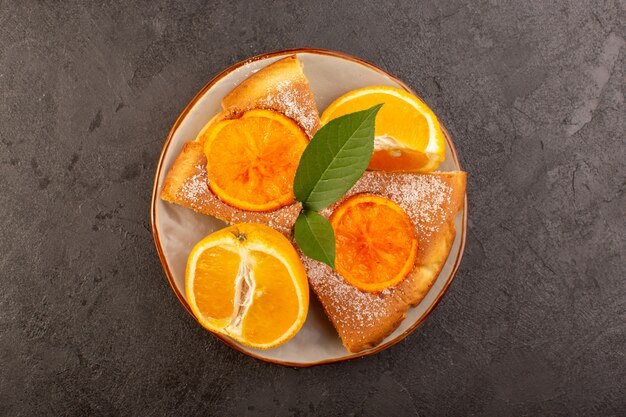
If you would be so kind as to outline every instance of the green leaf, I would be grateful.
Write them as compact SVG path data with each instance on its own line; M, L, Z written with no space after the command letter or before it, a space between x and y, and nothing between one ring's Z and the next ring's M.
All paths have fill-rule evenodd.
M304 208L308 210L321 210L335 202L352 187L363 174L371 159L374 148L374 135L375 117L382 104L378 104L369 109L345 115L331 121L322 127L314 136L301 157L294 181L294 192L296 199L302 203Z
M312 211L303 210L296 220L294 228L294 234L296 242L304 254L311 258L327 264L334 269L335 255L335 239L334 232L331 225L327 219L316 212Z

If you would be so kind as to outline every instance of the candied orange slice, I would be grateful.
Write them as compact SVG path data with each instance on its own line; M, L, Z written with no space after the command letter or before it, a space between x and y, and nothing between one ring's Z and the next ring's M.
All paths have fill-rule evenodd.
M368 168L372 170L397 171L411 171L426 172L433 171L445 158L445 137L437 117L432 111L422 100L403 90L397 88L385 86L373 86L359 89L349 92L335 100L324 112L321 117L322 125L340 116L353 112L364 110L380 103L385 103L377 114L375 126L375 151Z
M205 134L204 151L207 158L207 174L210 189L226 203L238 208L251 211L267 211L274 210L294 202L293 181L300 157L308 143L308 138L296 123L282 114L267 110L250 110L237 119L223 120L213 124Z
M329 218L335 233L336 243L336 257L335 264L337 272L349 283L358 288L370 292L377 292L398 284L413 269L417 251L417 241L411 220L401 207L391 200L378 196L366 194L358 194L351 197L339 206Z
M260 224L238 224L218 231L206 237L193 248L188 259L185 285L187 301L196 318L208 330L230 337L246 346L263 349L271 348L287 342L300 330L307 316L309 300L307 277L299 256L287 238L270 227Z

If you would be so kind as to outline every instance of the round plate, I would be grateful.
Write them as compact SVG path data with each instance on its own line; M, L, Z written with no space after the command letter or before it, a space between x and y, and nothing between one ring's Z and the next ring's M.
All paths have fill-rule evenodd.
M303 64L320 113L335 99L346 92L366 86L383 85L398 87L415 94L409 87L400 80L376 66L361 59L337 52L317 49L293 49L264 54L236 64L219 74L200 91L185 108L173 126L163 148L156 171L151 206L151 216L154 239L165 273L174 292L187 311L192 314L185 298L184 281L187 257L193 246L205 236L225 226L224 222L208 216L196 213L187 208L165 202L158 198L167 172L186 141L193 140L206 122L221 110L220 101L231 90L250 75L271 63L288 55L296 54ZM370 355L385 349L402 340L416 328L435 307L449 286L459 265L465 244L467 202L455 220L457 234L445 265L429 292L417 307L409 309L407 316L400 326L377 347L357 354L349 353L343 346L340 339L315 296L311 294L310 308L305 325L294 338L282 346L268 350L251 349L220 335L215 335L233 348L258 359L290 366L308 366L345 360ZM446 131L447 139L446 161L440 165L439 171L461 170L453 143Z

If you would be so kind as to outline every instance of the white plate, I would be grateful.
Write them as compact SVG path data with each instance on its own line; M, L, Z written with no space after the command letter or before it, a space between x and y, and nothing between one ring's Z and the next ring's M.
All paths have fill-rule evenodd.
M186 107L172 128L164 147L157 168L151 205L152 225L155 242L165 273L175 293L185 308L190 312L184 293L184 277L187 257L193 246L205 236L225 226L224 222L208 216L196 213L189 209L162 201L158 196L167 172L186 141L193 140L206 122L221 110L220 102L223 97L248 76L271 63L288 55L296 54L302 62L317 104L321 113L334 99L349 91L366 86L385 85L402 88L415 94L406 84L372 64L357 58L333 51L314 49L295 49L265 54L234 65L218 75L206 85ZM224 337L217 336L232 347L253 357L275 363L294 366L305 366L338 361L369 355L389 347L406 337L431 312L447 289L459 265L465 243L467 203L455 219L457 234L448 259L430 291L418 306L409 310L406 318L397 329L376 348L356 354L347 353L332 325L328 320L314 294L311 294L310 310L305 324L299 333L287 343L277 348L266 350L251 349ZM447 140L446 161L439 166L441 171L461 170L454 146L448 134Z

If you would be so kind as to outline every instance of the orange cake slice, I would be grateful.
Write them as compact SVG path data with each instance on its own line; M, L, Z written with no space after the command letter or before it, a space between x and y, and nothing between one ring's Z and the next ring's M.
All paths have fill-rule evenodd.
M325 264L303 256L304 263L310 283L347 349L351 352L359 352L375 346L396 329L405 317L409 307L417 305L424 297L435 281L448 257L455 237L454 219L464 204L466 181L466 174L462 172L402 173L366 172L350 191L337 203L322 212L327 218L350 197L362 193L371 194L388 198L401 207L411 220L417 240L417 252L413 268L404 279L397 284L378 292L363 291L350 284L335 271Z
M266 110L262 118L271 118L275 121L282 117L290 121L305 139L312 137L319 125L319 117L314 98L302 69L302 63L293 55L277 61L254 73L231 91L222 101L223 111L210 120L197 136L196 140L186 143L167 174L161 194L163 200L184 206L229 222L257 222L271 225L278 222L279 217L299 212L298 206L290 205L287 197L279 199L277 204L257 205L259 212L238 209L233 202L236 198L222 198L232 204L225 203L215 192L214 187L208 187L207 162L205 145L217 126L233 119L242 119L252 112L263 113L260 109ZM299 157L293 157L293 169L297 164ZM212 165L213 172L219 171L219 167ZM287 233L286 229L278 227L279 232ZM268 116L274 111L275 116ZM293 136L298 137L295 131Z

